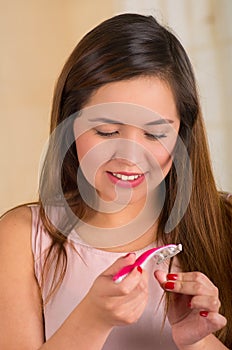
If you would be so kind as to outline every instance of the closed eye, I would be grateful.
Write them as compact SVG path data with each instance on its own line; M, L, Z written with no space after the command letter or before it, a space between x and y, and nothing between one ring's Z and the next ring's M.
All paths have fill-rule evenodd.
M115 135L118 134L118 131L107 132L103 132L98 130L95 130L97 135L104 137L110 137Z
M167 136L167 135L163 133L161 134L155 134L145 133L145 136L149 138L150 139L154 140L158 140L164 138L168 137Z
M111 137L119 134L119 131L105 132L97 130L95 130L96 134L102 137ZM167 136L166 134L162 133L163 134L158 134L144 133L144 135L148 138L152 140L158 140L162 138L166 138Z

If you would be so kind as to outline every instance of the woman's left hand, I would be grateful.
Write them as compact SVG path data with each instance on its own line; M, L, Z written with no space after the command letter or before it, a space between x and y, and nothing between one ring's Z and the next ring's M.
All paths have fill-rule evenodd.
M205 275L199 272L190 272L184 273L180 272L166 275L165 271L157 270L154 274L160 285L165 290L173 293L168 311L168 318L172 328L172 332L173 340L179 348L189 347L203 340L210 334L222 328L226 325L226 318L219 314L220 303L218 289Z

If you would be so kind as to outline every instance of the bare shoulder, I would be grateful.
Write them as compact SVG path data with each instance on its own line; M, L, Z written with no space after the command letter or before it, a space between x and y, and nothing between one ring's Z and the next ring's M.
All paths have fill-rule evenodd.
M20 220L22 221L27 220L29 224L29 222L31 218L31 211L28 205L22 205L17 207L16 207L8 211L4 214L2 215L0 219L0 223L3 222L10 221L13 219Z
M20 257L20 250L25 257L25 253L30 256L31 250L30 242L31 232L31 211L29 207L25 206L21 206L11 210L2 216L0 220L0 252L2 253L7 249L8 254L15 254L15 257Z
M6 213L0 220L0 319L2 319L0 337L0 348L14 349L16 345L15 340L23 346L17 349L35 349L42 345L43 339L42 308L41 307L41 294L34 272L34 260L31 247L31 209L25 205L14 209Z
M26 206L20 206L10 210L1 216L0 221L0 229L9 228L12 230L15 228L16 229L22 228L27 229L25 228L29 229L31 224L31 211L29 207L25 205Z

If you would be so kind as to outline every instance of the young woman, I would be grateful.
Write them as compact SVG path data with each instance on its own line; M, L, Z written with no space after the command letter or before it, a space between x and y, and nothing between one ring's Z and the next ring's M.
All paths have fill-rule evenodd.
M232 207L229 196L217 191L212 173L202 117L192 68L184 49L174 35L153 18L135 14L123 14L107 20L87 34L75 48L64 67L55 90L51 122L51 135L40 181L40 198L37 204L21 206L4 215L0 224L0 345L1 349L86 349L90 350L139 349L178 349L182 350L227 349L232 347L231 248ZM140 254L150 248L170 243L183 245L183 251L174 258L158 267L155 260L150 260L145 269L135 268L121 283L114 283L113 276L123 267L133 263Z

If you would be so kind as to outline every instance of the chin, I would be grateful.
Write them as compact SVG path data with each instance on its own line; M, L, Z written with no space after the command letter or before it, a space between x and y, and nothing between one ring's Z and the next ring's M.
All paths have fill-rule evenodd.
M147 194L143 192L144 193L133 193L134 192L132 188L132 192L130 190L125 191L121 190L116 193L117 192L111 193L113 194L107 193L102 193L98 191L98 194L101 199L109 204L111 203L115 205L131 205L142 202L145 202L147 197Z

